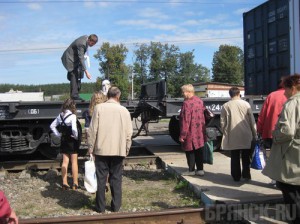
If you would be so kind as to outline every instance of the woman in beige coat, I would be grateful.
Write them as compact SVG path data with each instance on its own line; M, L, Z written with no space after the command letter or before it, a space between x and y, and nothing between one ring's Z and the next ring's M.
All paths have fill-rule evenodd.
M251 180L250 168L251 148L251 144L252 140L256 138L256 125L254 117L249 103L245 101L240 98L240 90L236 87L232 87L229 91L229 95L231 96L231 100L223 105L221 112L221 129L223 133L221 148L224 150L231 150L231 175L235 181L240 181L241 177L247 180ZM240 164L240 155L242 155L242 171Z
M283 82L285 93L288 99L283 108L277 122L275 129L272 134L273 136L273 142L269 157L266 166L263 171L263 173L271 178L271 179L276 180L276 185L282 192L285 204L287 204L290 211L292 223L300 223L300 75L297 74L292 76L287 77Z

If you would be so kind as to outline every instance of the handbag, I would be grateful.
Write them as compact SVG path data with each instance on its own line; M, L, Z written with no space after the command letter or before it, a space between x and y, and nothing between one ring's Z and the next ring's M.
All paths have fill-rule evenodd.
M95 163L92 155L90 155L90 159L89 160L85 162L85 170L84 185L86 189L89 193L95 193L97 190L97 181L96 174Z
M215 116L215 115L210 109L206 108L205 107L204 113L205 123L208 124Z
M262 170L265 166L265 157L264 153L259 149L261 148L259 142L256 142L254 150L252 157L251 166L251 168L259 170Z
M203 163L209 164L212 165L213 163L213 149L214 151L213 145L213 141L208 141L207 143L206 141L204 146L203 153Z

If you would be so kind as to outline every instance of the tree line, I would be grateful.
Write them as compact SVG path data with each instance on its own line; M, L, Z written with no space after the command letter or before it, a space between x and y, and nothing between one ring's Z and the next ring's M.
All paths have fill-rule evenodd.
M156 81L163 79L167 80L167 94L172 97L177 97L181 96L180 86L188 83L209 82L209 81L233 84L243 84L243 52L239 47L227 45L220 45L219 49L214 54L212 62L212 76L210 76L211 71L207 67L195 62L194 50L190 51L182 52L178 46L153 42L149 44L136 44L133 54L133 64L126 64L126 59L128 55L128 50L125 45L121 44L112 45L108 42L104 42L97 51L94 56L99 62L99 71L101 75L97 78L95 83L82 83L81 90L82 93L91 93L101 89L101 82L105 79L109 79L113 85L117 86L122 90L123 99L127 99L132 91L131 88L133 79L134 94L136 98L139 96L141 84ZM69 83L61 84L25 85L0 84L1 92L5 92L11 89L27 92L34 92L43 91L46 96L52 95L65 94L69 94Z

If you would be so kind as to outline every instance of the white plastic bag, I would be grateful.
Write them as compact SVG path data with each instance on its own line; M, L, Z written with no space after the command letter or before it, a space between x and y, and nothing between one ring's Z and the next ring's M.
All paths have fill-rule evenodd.
M92 155L90 155L90 159L89 160L85 162L85 170L84 185L86 189L89 193L95 193L97 190L97 180L96 176L95 163Z

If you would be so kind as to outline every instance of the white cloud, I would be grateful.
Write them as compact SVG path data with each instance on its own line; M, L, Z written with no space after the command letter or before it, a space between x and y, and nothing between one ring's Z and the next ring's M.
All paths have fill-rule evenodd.
M147 8L143 9L140 13L139 11L139 14L141 17L150 18L164 19L168 19L169 17L165 14L154 8Z
M27 7L32 10L41 10L42 8L41 4L35 3L31 3L27 4Z
M184 25L191 26L195 26L199 25L199 20L186 20L186 21L181 24Z
M198 44L203 44L206 46L218 47L219 45L224 44L236 45L241 47L242 45L243 37L243 33L242 29L238 28L240 29L220 29L216 30L212 29L199 30L194 32L184 32L176 33L176 35L169 35L163 34L157 35L153 38L158 41L162 41L173 42L177 45L184 44L184 45L193 44L191 45Z
M4 21L6 17L2 15L0 15L0 21Z
M237 21L233 21L226 19L228 18L227 15L219 14L221 15L217 15L213 18L195 19L187 20L181 23L182 26L196 26L207 27L215 25L215 26L230 27L238 26L240 25Z
M234 11L234 14L239 15L241 15L246 12L250 10L250 8L241 8L239 9Z
M121 20L115 23L119 25L132 26L137 26L143 29L150 29L167 30L173 30L177 28L177 26L172 24L167 24L155 23L149 20Z
M104 2L102 1L94 2L92 1L84 0L84 6L88 8L94 8L98 6L98 7L103 8L114 7L126 4L135 4L135 2L136 1L132 0L129 2L124 2L118 1L112 2L114 1L108 1ZM135 0L137 1L139 0Z
M184 32L176 30L175 35L163 33L158 34L148 38L142 38L135 36L128 36L124 39L114 40L112 43L111 39L109 42L114 44L123 43L128 47L132 47L136 43L140 44L143 43L149 44L151 42L157 42L174 44L180 46L184 45L185 46L195 46L204 45L205 47L209 47L218 48L222 44L227 44L242 47L243 39L243 32L241 28L236 29L220 29L216 30L212 29L197 30L194 32L188 32L187 30Z
M200 11L196 12L192 11L185 11L183 14L190 17L199 16L200 16L204 15L204 12Z
M177 7L183 4L179 2L181 1L177 0L169 0L169 5L174 6L172 7Z
M108 2L97 2L87 1L85 0L84 2L84 6L88 8L94 8L98 6L102 8L107 7L109 7L111 4Z

